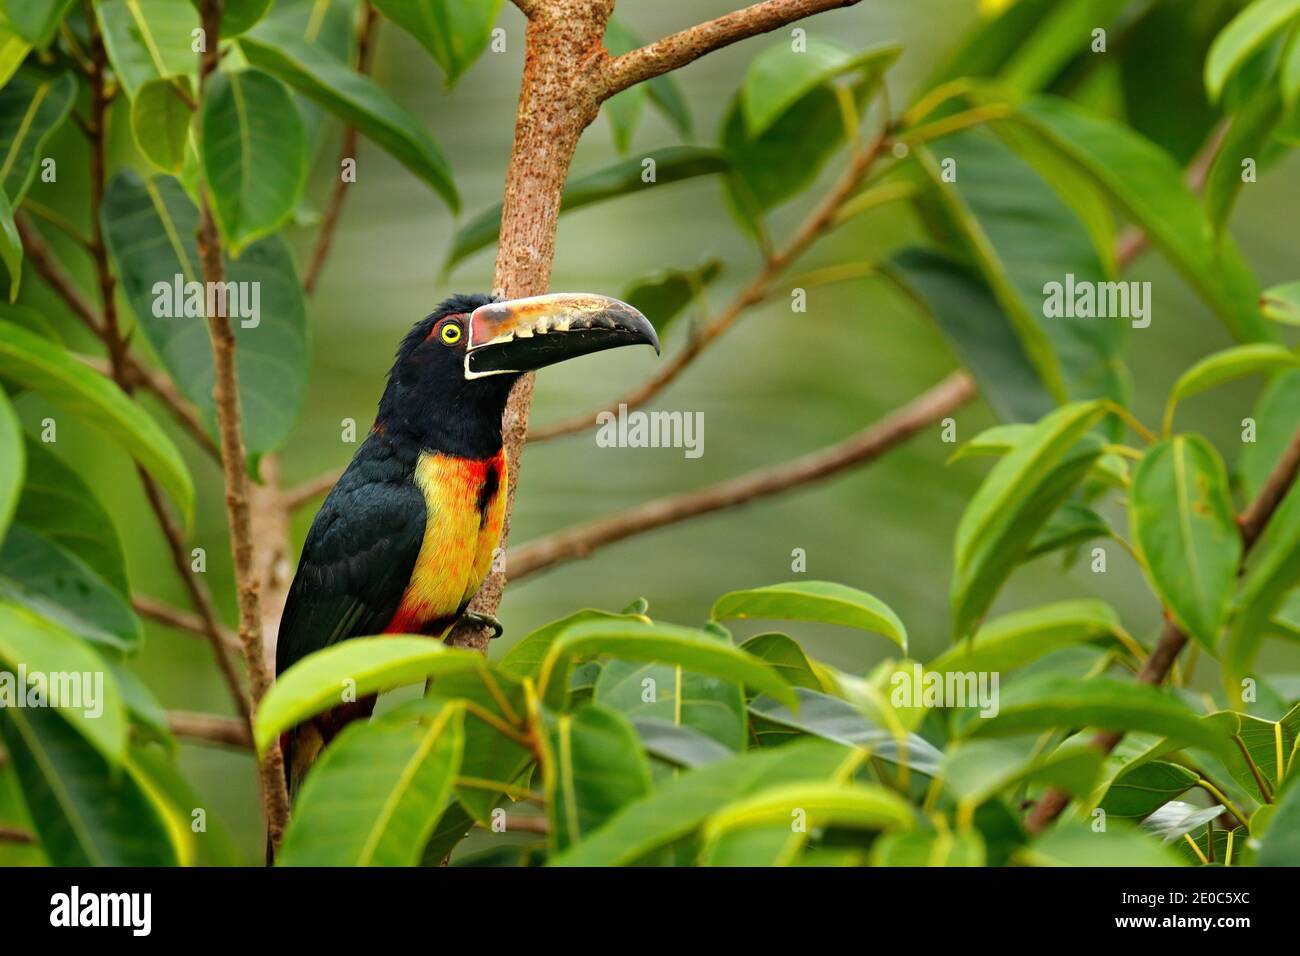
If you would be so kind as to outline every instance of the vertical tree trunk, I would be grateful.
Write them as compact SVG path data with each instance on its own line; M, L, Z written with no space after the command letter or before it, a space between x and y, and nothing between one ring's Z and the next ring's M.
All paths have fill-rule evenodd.
M602 41L615 0L553 0L534 12L527 25L525 60L512 154L507 175L493 292L513 298L546 293L549 286L562 193L572 158L582 133L598 114L600 103L597 85L589 80L608 58ZM504 415L503 436L510 465L505 522L500 547L506 548L534 382L530 373L517 382ZM494 614L501 600L506 576L493 570L470 607L482 614ZM463 623L452 632L448 643L485 650L488 636L483 628Z

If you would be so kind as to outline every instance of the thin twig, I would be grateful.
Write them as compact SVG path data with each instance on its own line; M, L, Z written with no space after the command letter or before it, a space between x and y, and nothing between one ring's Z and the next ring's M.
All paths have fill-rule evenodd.
M602 519L527 543L507 554L507 573L512 582L561 562L585 557L600 547L643 532L810 484L855 466L871 462L915 435L921 429L947 416L975 395L976 387L965 372L958 372L866 429L841 442L796 459L700 489L650 501Z
M622 55L603 65L597 82L601 98L605 99L633 85L682 67L708 53L748 38L778 29L795 21L826 11L855 5L860 0L766 0L674 34Z
M207 741L247 750L251 750L253 746L252 737L247 723L240 719L210 714L180 711L168 711L167 718L172 732L177 736Z
M302 506L317 497L328 492L337 482L343 472L343 468L337 468L315 477L285 491L283 498L285 506L292 510Z
M0 842L4 842L28 845L35 844L35 839L32 834L21 828L14 826L0 824Z
M136 594L131 596L133 609L142 616L176 630L189 633L206 638L210 638L210 627L208 622L200 615L170 605L146 595ZM217 630L223 643L229 651L236 653L240 651L237 635L218 625Z
M1260 494L1239 519L1243 544L1243 561L1259 538L1283 498L1294 484L1300 465L1300 429L1297 429L1283 455L1270 474ZM1158 686L1166 679L1178 655L1189 640L1187 634L1167 615L1161 634L1154 649L1140 670L1137 679L1142 684ZM1066 791L1053 788L1040 799L1026 822L1026 828L1032 834L1040 833L1063 812L1071 798ZM1105 731L1094 736L1092 744L1107 755L1123 740L1123 732Z
M854 156L849 166L837 182L810 213L786 245L767 258L759 272L712 321L703 326L673 358L640 386L616 400L601 407L529 432L528 442L545 441L594 427L598 416L604 412L616 412L621 404L631 409L647 402L674 381L711 344L727 331L747 310L763 301L771 293L774 282L826 232L836 224L841 208L850 199L890 141L890 126L887 120L871 142Z
M35 228L23 214L19 213L14 219L24 250L25 256L36 271L63 300L75 316L80 320L99 338L104 339L104 326L94 308L78 289L72 280L55 258Z
M306 295L312 295L331 249L334 233L341 214L349 184L344 180L340 168L337 173L329 203L318 232L315 245L303 278L303 288ZM378 23L378 13L372 4L366 3L356 34L357 47L356 58L356 72L364 76L369 72L374 36ZM347 159L356 160L360 141L358 128L349 124L343 131L338 167Z

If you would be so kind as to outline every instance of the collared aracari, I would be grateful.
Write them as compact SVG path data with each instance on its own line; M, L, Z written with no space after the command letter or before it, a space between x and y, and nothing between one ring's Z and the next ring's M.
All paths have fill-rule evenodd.
M277 675L311 653L354 636L401 632L442 639L462 615L489 572L504 520L508 467L502 440L502 416L512 384L524 373L592 352L641 343L660 349L655 329L641 313L618 300L590 294L554 294L506 302L483 295L455 295L415 325L401 342L370 433L322 505L309 530L280 625L276 655ZM291 793L325 744L348 722L371 713L374 696L337 707L288 733L282 741Z

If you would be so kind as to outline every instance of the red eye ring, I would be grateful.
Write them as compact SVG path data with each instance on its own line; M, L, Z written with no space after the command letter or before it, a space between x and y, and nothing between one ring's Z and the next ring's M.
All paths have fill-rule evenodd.
M468 313L459 313L454 315L447 316L437 322L428 335L426 341L435 339L445 345L453 346L461 342L464 337L464 329L461 322L456 320L467 318Z

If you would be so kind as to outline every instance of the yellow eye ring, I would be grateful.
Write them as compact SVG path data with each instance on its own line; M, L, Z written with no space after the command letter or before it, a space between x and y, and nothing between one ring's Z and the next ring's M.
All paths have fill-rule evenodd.
M460 341L463 333L461 328L456 322L447 322L440 331L440 338L443 343L449 345L453 345Z

